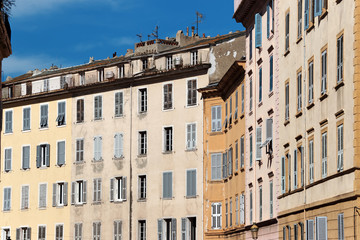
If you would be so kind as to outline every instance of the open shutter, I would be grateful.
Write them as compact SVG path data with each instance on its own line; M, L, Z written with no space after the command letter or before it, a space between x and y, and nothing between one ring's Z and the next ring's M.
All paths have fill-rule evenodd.
M20 240L20 233L21 229L20 228L16 228L16 240Z
M56 203L56 199L57 185L55 182L53 185L53 190L52 201L52 205L54 208L57 204Z
M305 186L304 185L304 179L305 181L304 176L304 147L301 146L300 148L301 160L301 167L300 165L301 169L301 187Z
M262 21L261 16L258 12L255 16L255 46L256 48L261 47L262 41Z
M294 151L294 189L297 189L298 181L298 158L297 156L298 152L296 148Z
M158 240L162 240L163 231L163 227L162 229L163 225L163 221L162 219L158 219Z
M285 171L286 173L285 168L285 157L282 157L281 162L281 193L284 194L285 192Z
M304 18L304 28L306 31L309 27L309 0L305 0Z
M123 177L122 180L123 181L122 184L122 199L125 200L126 200L126 189L127 181L127 177Z
M343 220L344 216L342 212L341 214L338 214L338 239L340 240L344 240L344 227Z
M123 134L119 134L119 152L120 156L123 156Z
M176 227L177 229L176 222L176 218L172 218L171 221L171 240L176 240Z
M27 239L30 240L31 240L31 229L29 226L27 229Z
M257 127L256 130L256 159L257 161L261 160L262 154L260 146L261 146L262 136L262 129L261 127Z
M87 201L87 181L83 181L83 203L86 203Z
M36 155L37 153L36 158L36 167L39 168L41 167L41 148L39 144L36 148L37 150Z
M72 182L71 185L71 203L72 205L75 204L75 196L76 182Z
M50 145L48 144L46 144L45 152L46 166L49 167L50 167L50 158L49 160L50 156Z
M64 206L67 206L68 204L68 184L66 181L64 184Z
M315 0L315 7L314 11L315 11L314 17L320 16L322 12L322 0Z
M186 236L187 229L186 222L186 218L182 218L181 221L181 240L187 240L187 234Z
M111 202L114 201L114 178L110 179L110 200Z
M240 224L245 224L245 196L242 194L240 197Z

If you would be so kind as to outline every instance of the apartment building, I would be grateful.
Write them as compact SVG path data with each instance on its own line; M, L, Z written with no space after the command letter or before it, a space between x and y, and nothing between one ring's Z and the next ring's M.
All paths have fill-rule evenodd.
M151 40L135 44L135 51L129 50L126 55L97 61L92 60L87 64L62 69L36 70L3 83L4 129L14 126L12 133L3 133L2 148L5 154L2 160L7 167L11 155L11 170L6 172L4 167L0 186L6 193L0 202L11 208L1 212L0 225L9 230L11 238L24 239L37 238L76 239L173 239L177 238L202 239L203 211L203 104L196 89L206 87L210 81L216 81L224 74L236 57L244 56L244 51L239 46L244 40L243 33L237 32L215 37L186 36L180 30L175 38ZM22 158L30 159L30 168L25 171L21 170ZM21 211L20 202L27 202L29 210ZM42 130L46 113L48 114L48 125L46 130ZM20 174L32 175L26 184ZM30 152L21 153L20 149L30 145ZM19 127L28 126L29 121L32 125L30 130L23 130ZM38 159L43 159L45 166L38 167ZM37 206L45 201L47 204L45 210ZM43 183L47 183L47 191L40 189ZM33 221L29 222L24 217L26 212ZM54 217L41 217L41 213ZM13 178L18 179L19 183L13 182Z
M278 70L279 66L278 45L278 1L272 0L264 1L234 0L234 9L235 12L233 16L237 22L241 22L246 29L246 61L245 120L245 202L246 210L245 215L246 239L253 239L252 234L256 233L259 239L278 239L278 223L277 219L278 207L278 201L276 197L278 192L277 186L279 171L279 133L278 129L280 124L279 119L279 89Z
M244 169L245 165L245 71L245 60L234 62L220 82L210 84L204 88L200 89L204 103L204 147L204 227L204 239L245 239L245 173Z
M356 62L354 48L355 11L356 1L304 0L279 2L279 18L281 23L279 29L279 46L280 66L288 66L280 69L280 122L281 174L279 202L279 225L280 239L298 239L302 238L313 239L316 235L316 239L357 239L359 235L357 207L359 202L357 191L357 185L358 165L355 157L356 145L356 109L354 88L356 89L354 66Z

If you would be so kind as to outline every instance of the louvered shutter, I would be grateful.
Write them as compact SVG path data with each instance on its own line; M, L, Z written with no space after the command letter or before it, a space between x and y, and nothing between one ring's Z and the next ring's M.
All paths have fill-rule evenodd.
M31 229L29 226L27 229L27 240L30 240L31 238Z
M55 182L53 185L53 190L52 201L52 205L53 207L57 206L56 199L57 201L57 193L56 195L57 191L57 185Z
M262 41L262 21L261 16L258 12L255 16L255 46L256 48L261 47Z
M284 194L285 192L285 188L286 184L285 179L285 157L282 157L281 162L281 193Z
M227 166L227 154L225 153L223 153L223 178L227 178L228 174L227 176L227 169L228 171Z
M121 188L122 194L122 200L126 200L126 196L127 182L127 177L123 177L122 180L122 190Z
M309 27L309 0L305 0L304 18L304 28L306 31Z
M63 190L64 196L63 194L64 200L64 206L67 206L68 204L68 183L66 182L64 182L64 192Z
M176 218L172 218L171 221L171 234L172 232L171 236L171 240L176 240Z
M45 150L45 154L46 166L49 167L50 167L50 145L48 144L46 144Z
M216 114L217 109L214 105L212 108L211 106L211 131L213 132L217 131L217 118L216 120L217 112Z
M307 220L306 223L306 228L307 240L314 240L314 220Z
M256 159L257 161L261 160L262 154L260 146L261 146L262 138L262 129L261 127L257 127L256 130Z
M240 224L245 224L245 196L242 194L240 197Z
M158 219L157 221L158 225L158 240L162 240L163 230L163 221L162 219Z
M300 148L301 160L301 167L300 165L301 169L301 187L305 186L304 185L304 147L301 146Z
M314 16L315 17L320 16L322 12L322 0L313 0L315 1Z
M187 237L187 229L186 218L182 218L181 221L181 240L188 240Z
M269 6L270 2L269 1L269 4L267 6L267 38L271 37L270 36L270 4Z
M262 66L259 70L259 102L262 102Z
M10 171L11 169L11 163L12 153L12 149L5 149L5 171Z
M338 214L338 239L340 240L344 240L344 223L343 225L344 214L342 213L340 214Z
M121 156L120 153L120 134L118 133L116 133L114 137L114 156L115 158L119 158Z
M316 239L319 240L327 240L327 217L316 217Z
M233 156L232 152L232 148L230 148L228 152L228 175L232 175L233 171L233 165L232 156L233 158L232 154Z
M217 118L217 125L216 127L217 131L221 131L221 123L222 119L221 114L221 106L217 106L216 111L216 116L217 114L216 120Z
M191 134L192 136L191 131L192 126L191 124L187 124L187 149L191 149L192 148L191 145L192 145L191 142L192 144Z
M16 228L16 240L20 240L20 233L21 229L20 228Z
M23 169L29 169L30 165L29 163L30 157L30 148L29 146L25 146L24 148L23 146Z
M114 180L116 179L112 178L110 180L110 200L111 202L114 201Z
M36 167L39 168L41 167L41 148L39 144L36 148L37 149L36 154Z
M61 166L65 164L65 142L63 141L59 142L58 143L58 162L58 166Z
M272 141L273 135L273 120L274 119L270 118L266 120L266 137L267 139L271 139Z
M240 167L243 168L244 166L244 154L245 150L244 143L244 137L241 137L240 142Z
M294 169L294 189L297 189L298 181L298 158L297 156L298 152L296 148L294 151L294 167L293 165Z

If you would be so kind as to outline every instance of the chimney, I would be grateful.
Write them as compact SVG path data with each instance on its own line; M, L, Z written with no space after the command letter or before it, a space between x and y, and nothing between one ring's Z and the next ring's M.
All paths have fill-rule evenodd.
M186 32L186 36L189 36L189 27L187 27Z
M194 34L195 28L193 25L191 28L192 33L191 35L193 38Z
M205 38L205 33L203 33L203 38Z

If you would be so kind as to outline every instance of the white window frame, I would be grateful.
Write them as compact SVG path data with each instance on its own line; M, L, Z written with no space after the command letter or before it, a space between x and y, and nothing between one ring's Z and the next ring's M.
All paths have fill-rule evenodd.
M309 74L309 101L308 99L309 104L313 103L314 99L314 61L312 60L309 64L308 72Z
M63 117L64 121L63 119L63 124L57 124L57 128L58 127L66 126L66 114L67 116L66 111L67 107L65 106L67 105L66 102L67 101L62 100L60 101L58 101L57 104L57 120L56 118L57 123L59 123L58 118L60 116L59 113L59 104L64 103L65 112ZM49 109L48 112L49 114Z
M142 175L138 175L138 199L141 200L146 200L147 196L146 197L147 193L147 175L145 174L140 174ZM142 179L144 179L144 186L142 186ZM145 196L142 196L143 195Z
M169 70L173 68L173 57L171 54L170 56L166 56L165 58L166 62L166 70Z
M120 177L114 177L114 190L113 188L114 194L114 202L121 202L126 200L126 192L125 193L125 196L123 196L123 192L124 186L125 184L125 192L127 189L126 183L127 185L125 178L127 177L123 176L118 176ZM120 186L120 191L119 189ZM125 180L125 183L124 182Z
M321 54L321 95L325 94L327 91L327 58L327 49L325 49Z
M313 139L309 141L309 182L312 183L314 182L314 141Z
M172 82L167 82L162 84L162 110L165 111L173 110L174 108L174 83ZM165 107L165 89L164 89L166 85L171 85L171 107Z
M211 204L211 219L212 223L211 225L213 230L217 229L221 229L222 221L222 212L221 214L222 208L222 203L220 202L215 202ZM216 212L213 212L213 206L215 206ZM220 210L218 213L218 206L220 207L219 210ZM216 223L214 226L214 219ZM220 225L216 224L219 223Z
M7 240L7 237L11 237L11 227L9 226L3 226L1 229L1 240Z
M138 113L141 114L145 114L148 110L148 88L146 87L144 88L138 88L137 93L138 91ZM144 91L144 100L140 99L143 97L142 94L143 92L141 91ZM143 110L140 109L144 108L143 109Z
M54 234L55 240L64 240L64 223L56 223L55 225L55 229ZM57 237L59 236L56 236L56 232L58 227L60 228L60 226L62 231L61 236Z
M92 239L95 240L100 240L101 238L101 222L99 221L95 221L97 222L92 222ZM95 235L94 233L95 231Z
M171 126L163 126L163 153L167 153L175 151L174 150L174 129L173 125L169 125ZM169 147L167 144L167 133L166 131L171 129L171 139L169 139Z
M196 51L191 51L190 54L190 65L194 65L198 64L199 60L198 57L199 53L198 55L198 50L194 50Z
M186 150L195 150L197 147L197 123L195 122L191 122L193 123L186 123L185 129L186 143ZM194 135L195 135L193 139L192 136L193 131L190 132L190 139L188 139L189 134L188 131L188 127L189 125L191 129L194 130L193 128L195 128ZM192 126L194 127L191 127Z
M138 131L138 154L139 156L143 156L147 155L147 131L145 130L141 130L143 131ZM144 138L142 138L142 134L144 134ZM141 139L144 139L144 142L142 143L143 140ZM143 147L141 146L144 145Z
M341 124L337 126L337 171L339 172L343 170L344 168L344 135L343 124Z
M74 240L82 240L83 234L82 235L83 230L82 232L83 228L83 223L81 222L76 222L78 223L74 223Z

